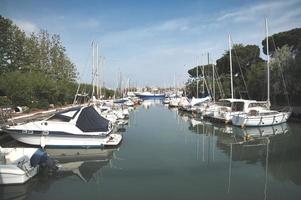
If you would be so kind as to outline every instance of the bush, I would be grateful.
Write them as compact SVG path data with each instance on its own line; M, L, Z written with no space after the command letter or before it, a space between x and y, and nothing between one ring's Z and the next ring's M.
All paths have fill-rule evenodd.
M5 96L0 96L0 107L4 106L2 107L8 107L12 105L12 103L10 99L9 99Z
M31 102L30 108L47 109L49 108L49 104L48 100L45 99L41 99L41 100L33 102L32 104Z

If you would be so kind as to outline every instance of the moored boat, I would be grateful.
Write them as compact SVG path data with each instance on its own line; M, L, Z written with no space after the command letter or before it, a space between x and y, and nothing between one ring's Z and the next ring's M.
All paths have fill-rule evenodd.
M144 92L136 92L135 95L140 98L143 99L151 99L155 98L157 99L161 99L165 98L165 94L164 93L160 93Z
M266 100L267 107L256 106L248 112L242 113L243 114L240 113L236 115L232 118L232 122L234 125L243 127L248 126L266 126L275 125L287 122L291 114L291 111L284 112L280 112L276 110L271 110L270 107L271 104L270 99L270 65L269 67L270 59L269 53L268 30L268 25L267 18L265 21L266 33L267 59L267 102Z
M87 107L75 107L68 110L62 111L55 114L46 120L31 122L4 128L3 131L9 133L14 139L27 144L43 146L89 146L97 146L101 147L106 146L114 146L119 144L122 139L121 135L112 133L113 128L111 122L99 115L92 105Z
M37 148L20 148L22 147L14 148L4 148L0 147L0 184L21 184L26 182L33 177L38 173L39 165L47 160L47 154L43 151Z

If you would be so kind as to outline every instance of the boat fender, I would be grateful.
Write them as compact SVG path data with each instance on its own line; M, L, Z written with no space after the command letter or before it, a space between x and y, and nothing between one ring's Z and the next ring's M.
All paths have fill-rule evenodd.
M248 134L247 133L244 137L245 142L246 141L249 141L252 137Z

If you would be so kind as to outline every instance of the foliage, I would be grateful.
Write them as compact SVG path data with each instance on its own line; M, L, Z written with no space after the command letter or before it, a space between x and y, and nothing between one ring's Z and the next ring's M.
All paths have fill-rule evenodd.
M241 44L234 44L232 50L232 70L233 78L234 94L234 98L248 98L248 89L245 85L244 82L247 71L249 71L252 65L261 61L260 54L260 50L258 46L254 45L247 45L245 46ZM230 56L229 51L226 51L222 57L216 61L216 66L218 74L221 76L221 81L224 86L225 91L226 95L230 97ZM228 83L227 85L224 83Z
M0 75L0 89L14 105L27 105L30 107L38 107L36 108L44 107L49 104L59 104L63 105L67 103L71 103L73 99L74 95L76 91L76 83L72 82L68 82L64 80L56 81L52 79L46 75L40 72L29 72L25 73L18 70L16 71L10 72Z
M234 44L232 48L232 68L233 74L240 74L240 70L239 67L241 67L244 71L248 70L251 66L251 65L260 61L261 60L260 55L260 50L258 46L254 45L247 45L245 46L241 44ZM217 68L219 74L230 74L230 55L228 50L227 50L222 57L217 60L216 63Z
M0 96L0 107L7 107L11 106L12 102L5 96Z
M278 33L271 36L270 35L268 39L269 43L269 51L272 55L276 50L277 48L281 48L282 46L286 45L291 46L293 51L297 51L300 52L301 46L301 28L297 28L287 31ZM263 51L266 55L266 37L264 40L262 40Z
M279 47L274 51L272 59L270 64L272 73L271 80L271 92L273 96L275 102L284 102L288 100L282 95L288 93L291 97L292 103L296 104L296 103L300 102L301 98L301 85L300 83L301 69L300 65L301 63L299 59L300 53L298 52L295 58L293 47L289 47L288 45L285 45L280 48Z
M278 79L275 84L279 85L274 85L273 92L279 90L283 87L283 81L279 74L280 74L279 70L282 69L282 73L286 84L291 103L295 105L300 105L301 99L301 85L300 81L301 73L301 28L296 28L291 30L275 34L269 37L269 50L271 57L271 67L273 67L277 70L274 70L277 75L278 73ZM263 51L266 55L266 37L262 42L263 47ZM274 100L275 99L279 100L279 95L275 94ZM278 59L275 62L274 59ZM284 101L283 97L281 100Z
M300 80L301 74L301 28L297 28L289 31L278 33L269 37L269 47L271 60L270 65L270 89L272 104L287 105L288 100L295 105L300 105L301 99L301 84ZM232 54L234 89L235 98L248 98L245 93L248 92L249 99L266 100L267 98L267 65L265 61L260 58L260 50L258 46L252 45L248 45L244 46L239 44L237 45L233 45ZM219 77L219 79L227 96L230 96L230 82L229 51L225 51L224 55L216 61L216 67ZM192 80L196 78L196 66L188 71L190 78L186 83L187 93L194 93L190 90L195 90L196 81ZM265 38L262 42L263 48L263 52L266 53L266 44ZM209 71L205 76L209 76L209 83L212 76ZM244 85L243 78L246 83L246 88ZM289 96L289 100L286 97Z
M50 35L47 31L42 30L38 33L32 33L29 37L22 31L10 20L5 18L0 15L0 95L7 97L8 101L15 105L27 105L31 107L44 108L48 108L49 103L62 105L72 102L76 89L76 70L74 65L67 56L61 41L59 35Z
M266 75L266 62L262 61L261 62L255 63L251 66L249 71L247 71L247 83L249 94L251 99L264 100L266 100L267 96Z

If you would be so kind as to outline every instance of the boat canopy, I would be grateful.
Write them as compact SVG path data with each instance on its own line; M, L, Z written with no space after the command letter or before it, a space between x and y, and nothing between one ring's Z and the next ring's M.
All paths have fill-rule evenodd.
M106 119L100 116L96 110L91 106L83 108L78 117L76 124L76 126L84 132L107 132L109 129L109 120Z

